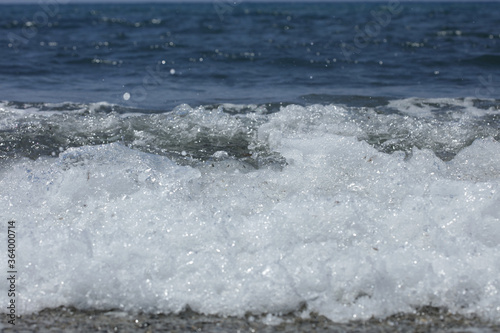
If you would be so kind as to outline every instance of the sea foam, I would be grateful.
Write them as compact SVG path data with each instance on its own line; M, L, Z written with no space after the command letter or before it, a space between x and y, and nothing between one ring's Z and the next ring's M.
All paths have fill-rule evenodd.
M15 220L17 225L19 314L65 305L87 308L153 312L179 312L187 306L200 313L242 316L246 313L282 313L302 311L301 316L314 311L337 321L381 317L427 305L442 306L459 313L473 313L500 323L500 212L500 143L492 138L477 139L446 162L429 149L412 148L408 151L385 152L362 140L366 126L346 119L348 109L336 106L312 106L308 108L291 105L271 115L256 128L255 141L287 160L281 168L256 168L219 150L211 160L193 165L179 165L167 157L138 151L120 143L69 148L57 157L41 157L35 160L19 159L4 166L0 172L0 216L3 221ZM216 113L202 119L218 124L229 116ZM187 119L197 111L184 107Z

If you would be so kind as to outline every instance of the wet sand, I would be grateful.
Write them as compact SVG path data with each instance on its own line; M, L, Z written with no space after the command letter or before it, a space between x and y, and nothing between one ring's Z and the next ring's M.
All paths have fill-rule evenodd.
M414 314L397 314L384 319L372 319L365 321L354 321L346 323L335 323L322 316L312 314L310 319L302 319L292 315L285 315L280 317L270 316L255 316L249 315L243 318L229 317L223 317L199 314L188 310L178 314L132 314L116 310L108 311L97 311L79 310L69 307L60 307L53 309L46 309L38 313L17 317L15 326L9 325L7 315L2 316L0 327L2 332L210 332L219 333L230 332L359 332L500 332L500 324L489 323L481 320L474 316L467 317L449 313L445 310L432 307L425 307L420 309Z

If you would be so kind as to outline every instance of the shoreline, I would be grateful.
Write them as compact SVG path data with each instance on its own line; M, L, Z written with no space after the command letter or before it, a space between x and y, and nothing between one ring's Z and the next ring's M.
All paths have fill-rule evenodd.
M482 320L475 316L466 316L449 313L446 309L427 306L419 309L414 313L402 313L393 315L383 319L372 318L368 320L351 321L346 323L336 323L323 316L312 313L308 319L303 319L292 314L280 316L266 315L248 315L242 318L199 314L188 309L178 314L160 314L140 313L136 314L115 310L104 311L100 310L80 310L73 307L62 307L45 309L37 313L17 317L15 327L8 323L8 318L5 314L0 321L0 331L5 332L33 331L44 332L63 330L67 332L95 331L106 332L215 332L325 332L434 332L500 332L500 323L493 323Z

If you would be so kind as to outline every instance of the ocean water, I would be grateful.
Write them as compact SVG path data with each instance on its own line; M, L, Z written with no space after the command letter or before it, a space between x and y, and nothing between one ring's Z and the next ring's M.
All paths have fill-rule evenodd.
M312 311L339 322L355 319L381 318L431 305L500 324L500 33L500 7L498 3L254 3L218 1L204 4L64 4L60 1L28 5L0 5L1 64L0 69L0 217L6 234L8 220L16 223L17 314L26 314L63 305L84 309L177 313L188 307L198 313L224 315L266 314L274 324L286 312L307 318ZM6 279L1 279L1 290L8 290Z

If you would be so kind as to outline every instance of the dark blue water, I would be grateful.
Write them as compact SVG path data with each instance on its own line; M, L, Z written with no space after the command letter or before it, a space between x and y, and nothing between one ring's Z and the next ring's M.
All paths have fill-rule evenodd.
M254 3L217 1L203 4L100 4L2 5L0 12L0 100L27 102L92 102L105 101L126 106L164 110L180 104L239 103L243 104L288 102L304 104L356 100L356 96L393 98L412 97L460 97L499 98L500 91L500 3L369 3Z

